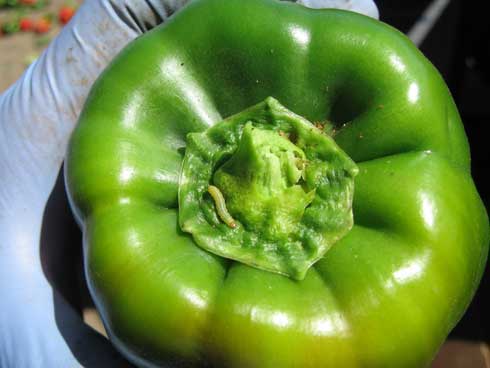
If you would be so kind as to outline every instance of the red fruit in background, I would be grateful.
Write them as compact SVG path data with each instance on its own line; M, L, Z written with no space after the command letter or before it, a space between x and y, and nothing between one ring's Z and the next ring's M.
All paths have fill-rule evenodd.
M20 0L20 3L24 5L37 5L35 4L39 1L35 0Z
M34 24L34 28L35 32L40 34L45 33L47 33L51 28L51 22L48 20L44 18L41 19L40 19Z
M21 31L29 31L33 29L34 25L34 23L32 19L28 18L21 18L19 21L19 27Z
M73 16L75 12L75 8L66 5L61 7L58 13L58 17L60 22L64 25L68 23L69 21Z

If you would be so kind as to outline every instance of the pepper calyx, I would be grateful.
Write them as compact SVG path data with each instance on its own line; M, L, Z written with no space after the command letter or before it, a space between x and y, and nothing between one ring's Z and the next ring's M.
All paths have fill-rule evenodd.
M331 246L347 233L353 227L352 202L355 176L358 171L357 166L336 144L331 138L305 119L288 110L276 100L270 97L263 102L226 119L203 132L189 134L179 188L179 221L182 230L191 234L198 246L218 255L261 269L282 274L299 280L304 278L309 267L321 258Z

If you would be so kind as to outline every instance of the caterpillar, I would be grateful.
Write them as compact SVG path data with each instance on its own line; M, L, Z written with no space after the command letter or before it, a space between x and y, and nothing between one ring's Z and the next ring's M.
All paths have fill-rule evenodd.
M208 192L214 200L216 208L218 215L223 222L231 228L235 228L237 226L235 221L229 213L226 207L225 200L220 190L216 186L210 185L208 188Z

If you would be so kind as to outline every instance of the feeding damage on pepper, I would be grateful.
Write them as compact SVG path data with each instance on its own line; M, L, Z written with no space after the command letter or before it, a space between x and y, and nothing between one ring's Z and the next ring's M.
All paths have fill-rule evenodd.
M327 252L330 247L347 233L353 227L352 202L355 176L358 171L357 166L336 144L333 139L305 119L288 110L272 97L263 102L229 118L201 133L193 133L188 136L188 144L184 160L179 191L179 221L182 230L192 234L197 244L210 252L261 269L286 275L295 279L303 279L308 269Z

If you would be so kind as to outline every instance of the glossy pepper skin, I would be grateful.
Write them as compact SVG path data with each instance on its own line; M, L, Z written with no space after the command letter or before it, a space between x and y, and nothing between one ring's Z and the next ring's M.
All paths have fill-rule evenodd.
M479 283L488 253L489 220L471 178L469 148L457 109L440 75L407 38L389 26L360 15L336 10L310 10L297 5L269 0L197 0L164 25L130 44L95 83L70 142L65 176L73 209L83 231L86 271L90 289L112 341L124 355L140 366L178 365L252 367L427 367L437 350L466 309ZM234 262L204 251L179 227L177 192L187 133L200 131L269 97L273 97L292 111L313 122L329 120L335 124L334 140L358 165L353 201L354 227L310 268L302 282Z

